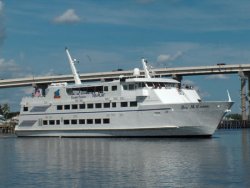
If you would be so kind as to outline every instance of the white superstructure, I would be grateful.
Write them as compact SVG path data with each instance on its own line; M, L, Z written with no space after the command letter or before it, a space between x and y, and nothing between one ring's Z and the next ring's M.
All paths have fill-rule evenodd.
M142 59L145 77L141 77L139 69L135 69L133 78L125 78L121 75L119 79L108 82L85 83L81 83L74 64L77 61L72 59L67 48L66 51L74 78L76 84L70 85L66 83L55 83L50 85L47 89L46 95L42 97L42 93L37 87L33 96L23 98L21 102L21 109L18 126L16 126L15 131L17 136L48 136L71 137L138 137L142 136L146 137L169 136L211 136L216 129L220 121L232 105L231 99L227 102L206 102L202 101L197 92L191 87L180 87L180 83L174 79L164 78L153 78L150 74L146 61Z
M6 120L3 115L0 114L0 125L4 125L6 122Z

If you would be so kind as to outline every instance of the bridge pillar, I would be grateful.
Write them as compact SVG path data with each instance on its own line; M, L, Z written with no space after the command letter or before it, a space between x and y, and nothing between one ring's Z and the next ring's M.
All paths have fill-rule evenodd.
M241 81L241 108L242 120L244 121L248 119L247 117L246 108L246 79L245 72L239 72L240 77Z
M246 97L248 101L248 115L247 120L250 120L250 72L245 72L246 77L247 75L248 82L247 97Z
M32 84L33 87L39 89L41 89L42 94L41 92L42 96L44 96L46 95L46 92L45 92L48 87L48 84Z
M183 78L182 75L178 75L174 74L173 73L172 78L180 82L178 85L179 88L181 88L181 82Z

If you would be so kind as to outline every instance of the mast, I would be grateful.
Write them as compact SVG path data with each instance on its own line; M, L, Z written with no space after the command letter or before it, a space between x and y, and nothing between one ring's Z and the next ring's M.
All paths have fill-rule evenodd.
M74 77L75 83L76 84L78 85L81 84L81 81L77 72L75 66L76 59L72 60L71 56L68 50L68 48L65 48L66 53L68 58L69 63Z
M142 61L143 67L145 74L145 78L151 78L150 74L149 73L147 65L147 62L143 57Z

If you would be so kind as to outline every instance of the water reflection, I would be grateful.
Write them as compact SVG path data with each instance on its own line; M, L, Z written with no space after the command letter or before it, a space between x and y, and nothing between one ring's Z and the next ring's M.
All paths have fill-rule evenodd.
M242 148L243 146L242 152L243 160L245 163L249 163L250 157L250 131L247 129L243 129L242 132Z
M0 171L2 176L0 178L1 182L6 182L4 187L32 187L36 186L53 187L162 187L223 187L227 186L236 187L242 187L250 185L247 176L250 172L249 160L250 154L249 148L250 140L250 132L240 132L220 131L211 139L112 139L54 138L17 138L1 139L2 144L0 147L0 157L8 160L2 163Z

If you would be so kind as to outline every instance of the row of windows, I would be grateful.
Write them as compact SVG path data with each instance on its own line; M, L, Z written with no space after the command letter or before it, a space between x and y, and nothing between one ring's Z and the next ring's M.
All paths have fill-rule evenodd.
M66 91L69 95L74 95L85 94L98 92L99 93L103 93L103 91L109 91L109 87L107 86L90 86L90 87L74 88L67 88ZM114 91L118 90L117 89L117 85L113 85L112 87L111 85L111 90Z
M67 88L66 90L69 95L75 95L91 93L96 93L94 92L103 93L105 90L106 92L111 91L116 91L118 88L117 84L112 86L93 86L78 88ZM134 90L140 88L147 87L145 86L156 88L160 88L165 87L167 88L172 87L176 87L176 85L175 83L153 82L137 82L139 83L124 84L122 85L124 90Z
M43 125L60 125L61 123L65 125L69 125L86 124L108 124L110 123L110 119L109 118L106 118L102 119L70 119L72 120L66 119L61 122L60 120L43 120Z
M117 104L118 103L113 102L111 103L97 103L93 104L95 103L81 104L76 104L68 105L70 104L64 105L57 105L57 110L70 110L70 109L74 110L79 109L83 109L88 108L86 109L101 108L116 108ZM126 107L130 106L131 107L135 107L137 106L137 102L136 101L132 101L130 102L121 102L120 105L122 107Z
M68 105L70 104L62 105L57 105L57 110L68 110L87 109L85 108L90 109L97 108L95 109L102 108L115 108L117 107L117 103L113 102L111 103L107 102L109 103L93 103L83 104L76 104ZM132 101L130 102L121 102L120 105L122 107L137 107L137 103L136 101ZM23 109L23 111L28 111L28 107L24 106Z
M123 89L126 90L134 90L138 88L142 88L147 86L146 85L149 87L158 88L163 88L163 87L167 88L172 87L176 87L176 84L172 83L155 82L150 82L144 83L143 82L141 83L131 84L123 85Z

